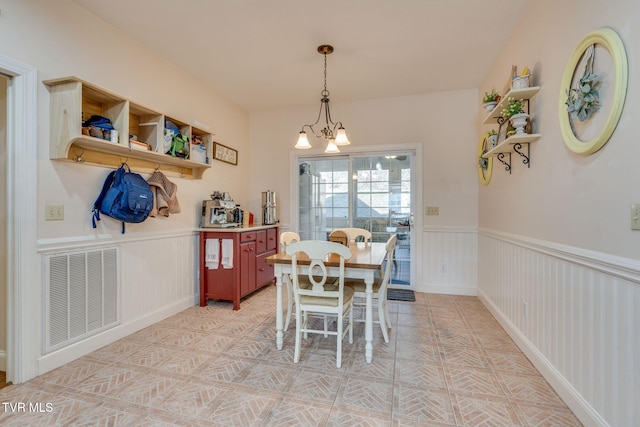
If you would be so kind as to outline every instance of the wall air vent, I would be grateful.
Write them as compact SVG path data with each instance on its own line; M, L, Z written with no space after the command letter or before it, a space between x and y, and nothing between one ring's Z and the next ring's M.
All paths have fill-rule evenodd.
M44 352L48 353L88 337L117 325L119 320L118 299L118 252L116 248L106 248L104 249L46 255L44 265L45 270L44 291L45 300L43 317L45 324L45 333Z

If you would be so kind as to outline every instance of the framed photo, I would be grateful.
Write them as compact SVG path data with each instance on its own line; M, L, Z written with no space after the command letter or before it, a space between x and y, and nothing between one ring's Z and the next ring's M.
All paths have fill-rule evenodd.
M237 165L238 161L238 154L237 150L228 147L214 141L213 146L213 158L230 164Z

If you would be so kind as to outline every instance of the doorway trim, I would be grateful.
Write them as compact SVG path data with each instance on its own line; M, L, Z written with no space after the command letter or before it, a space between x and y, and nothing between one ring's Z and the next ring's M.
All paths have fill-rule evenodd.
M403 143L401 144L391 144L367 146L356 146L352 145L340 147L341 152L337 154L325 154L321 148L305 150L299 150L293 149L289 151L289 195L290 205L288 230L298 230L298 181L295 176L298 171L298 160L302 157L326 157L357 154L369 154L374 155L381 152L400 151L415 151L414 183L415 187L414 231L415 241L412 250L412 267L414 274L411 285L412 289L416 289L423 276L422 257L423 225L421 211L423 207L423 143Z
M37 129L37 69L0 54L0 72L10 77L7 86L6 176L7 196L6 204L7 214L7 269L6 273L7 287L7 379L15 384L21 383L37 375L39 318L37 304L40 299L40 292L36 241L37 233Z

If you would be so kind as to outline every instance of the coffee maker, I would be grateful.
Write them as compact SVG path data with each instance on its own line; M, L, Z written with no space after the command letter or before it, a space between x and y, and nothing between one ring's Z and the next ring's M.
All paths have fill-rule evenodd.
M266 192L262 192L262 195L263 225L268 225L275 224L279 221L277 220L276 197L276 193L272 191L268 190Z
M234 212L236 205L229 193L224 192L214 191L211 195L211 200L204 200L202 203L202 228L221 228L236 227L242 224L234 221Z

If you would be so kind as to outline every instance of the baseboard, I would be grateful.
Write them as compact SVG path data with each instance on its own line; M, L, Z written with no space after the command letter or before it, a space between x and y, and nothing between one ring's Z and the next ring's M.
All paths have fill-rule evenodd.
M477 296L497 320L517 345L556 392L585 426L608 426L608 424L598 413L543 355L527 338L480 289Z
M144 328L152 325L171 316L194 306L194 300L193 296L189 296L157 310L140 317L119 325L103 332L43 356L38 359L38 375L41 375L51 370L61 366L100 348L132 334Z
M465 286L437 285L417 285L415 291L418 292L430 293L441 294L458 295L465 296L477 296L477 288L473 287Z

